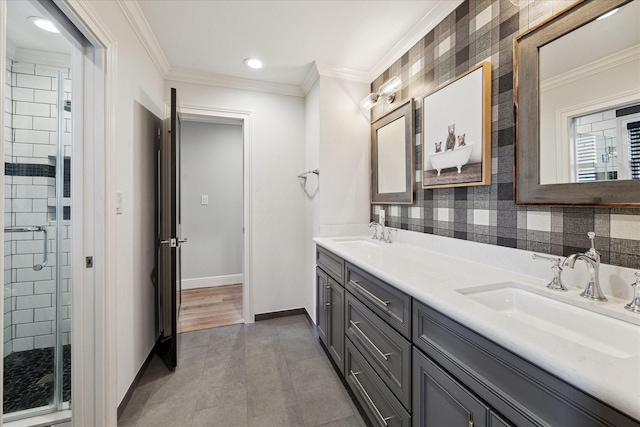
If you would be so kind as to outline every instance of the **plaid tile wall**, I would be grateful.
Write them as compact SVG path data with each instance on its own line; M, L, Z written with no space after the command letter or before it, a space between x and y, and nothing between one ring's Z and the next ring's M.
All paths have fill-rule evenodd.
M415 170L420 171L422 167L421 122L421 98L481 62L492 62L492 184L488 186L422 190L420 173L416 173L416 200L413 206L371 205L371 220L377 220L380 208L386 209L388 226L414 231L564 256L588 248L587 231L596 231L596 247L602 254L602 262L620 266L640 269L640 209L522 207L515 205L513 185L514 162L513 65L513 38L571 4L571 0L536 1L520 8L505 0L466 0L453 12L372 83L372 92L391 76L399 75L403 82L399 101L390 106L380 102L372 111L373 121L408 98L416 98L416 127Z

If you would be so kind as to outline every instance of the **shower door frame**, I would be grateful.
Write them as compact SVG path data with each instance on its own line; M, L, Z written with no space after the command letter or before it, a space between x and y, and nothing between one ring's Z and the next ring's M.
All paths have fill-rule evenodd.
M73 54L72 103L75 107L71 133L85 143L72 145L72 174L73 178L71 207L74 214L72 225L72 387L73 425L111 426L116 424L116 370L115 287L105 285L115 281L115 166L113 146L114 134L116 47L114 40L101 24L87 0L53 0L64 16L89 40L90 46L85 47L81 54ZM6 76L6 37L4 31L0 31L0 96L4 99ZM0 0L0 22L6 23L6 0ZM0 105L0 128L4 129L4 101ZM0 245L0 268L4 271L4 245ZM85 268L85 261L88 256L94 257L93 268ZM0 315L0 334L3 334L4 320ZM4 200L0 197L0 209L4 210ZM4 174L0 179L0 186L4 187ZM4 285L0 289L0 297L4 297ZM4 137L0 142L0 147L4 151ZM51 422L57 416L54 412ZM65 415L58 413L58 418Z

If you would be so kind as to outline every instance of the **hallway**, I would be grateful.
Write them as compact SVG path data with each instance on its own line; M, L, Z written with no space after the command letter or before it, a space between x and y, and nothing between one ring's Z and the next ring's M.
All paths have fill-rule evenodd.
M365 425L354 406L339 378L331 366L305 316L299 315L262 321L246 325L242 324L181 334L178 367L171 375L156 356L146 371L118 423L122 427L184 427L218 426L311 427L361 427Z

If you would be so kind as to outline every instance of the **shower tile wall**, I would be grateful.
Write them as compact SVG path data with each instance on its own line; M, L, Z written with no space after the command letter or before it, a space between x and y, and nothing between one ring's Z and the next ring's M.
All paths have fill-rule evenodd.
M5 233L5 301L5 320L4 353L5 357L12 352L55 346L56 267L55 202L55 162L57 138L57 70L64 71L64 99L70 99L70 89L69 70L45 66L7 61L7 99L8 125L5 129L5 226L45 225L48 232L48 265L39 271L34 271L33 266L43 261L43 232ZM62 284L63 314L62 318L63 344L70 344L70 225L65 211L62 230L63 246ZM70 153L70 113L65 111L64 131L65 159Z
M640 210L632 209L524 207L515 205L513 187L514 163L513 64L513 37L571 4L574 0L536 1L519 9L507 0L467 0L417 43L371 84L373 93L390 77L397 75L402 78L401 100L391 105L380 103L371 111L373 121L411 97L416 99L416 135L415 166L417 172L422 168L421 113L421 98L484 60L492 63L492 185L486 186L423 190L420 173L416 173L416 200L413 206L371 205L371 220L377 220L380 208L387 210L387 222L392 227L497 245L560 255L586 249L589 243L586 232L596 230L596 246L602 253L602 262L632 268L640 268Z

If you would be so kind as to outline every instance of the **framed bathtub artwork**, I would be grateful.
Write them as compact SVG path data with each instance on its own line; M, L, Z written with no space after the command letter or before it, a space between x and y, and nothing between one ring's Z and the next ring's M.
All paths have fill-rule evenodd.
M490 185L491 175L491 62L484 62L426 96L422 99L422 150L423 154L422 173L422 188L435 188Z
M414 99L410 100L373 122L371 126L371 202L375 204L412 204L414 200L414 163L415 139L414 116Z

